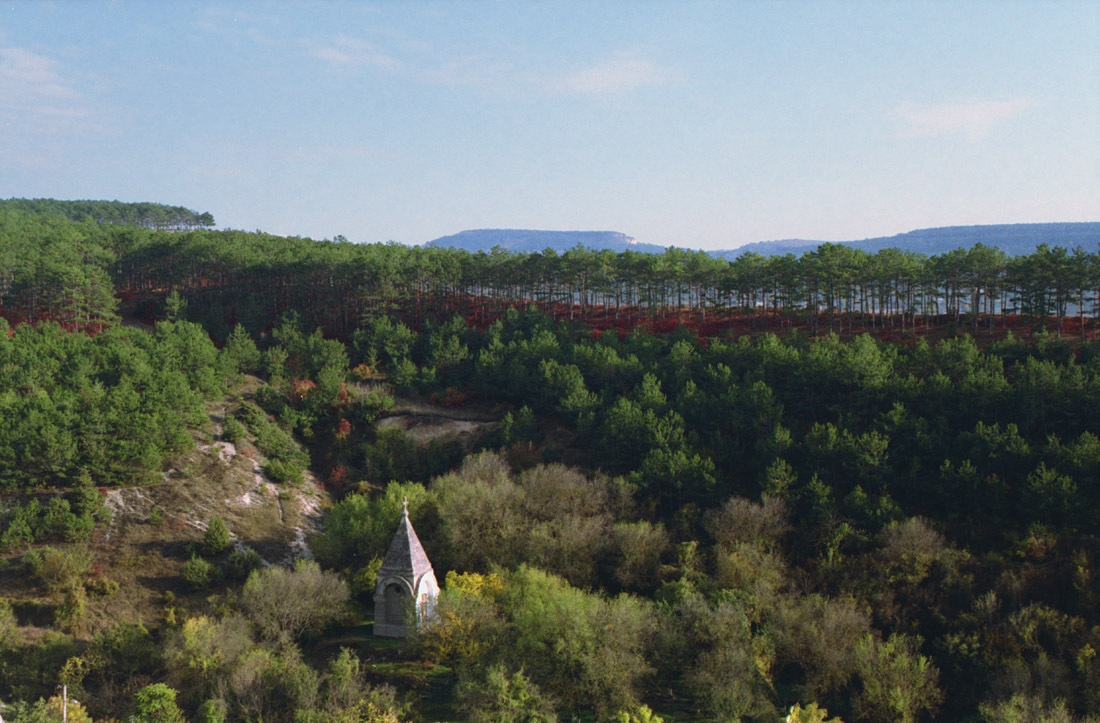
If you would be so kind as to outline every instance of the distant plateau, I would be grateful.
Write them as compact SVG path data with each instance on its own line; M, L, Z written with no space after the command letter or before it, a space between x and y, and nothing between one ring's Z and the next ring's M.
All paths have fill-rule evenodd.
M1029 254L1042 244L1070 249L1080 246L1092 253L1100 242L1100 222L1076 222L1072 223L1048 223L957 226L922 229L890 236L838 242L868 252L891 248L931 255L939 254L960 248L970 248L979 243L1000 249L1010 256ZM550 249L560 253L579 246L598 251L662 253L667 247L641 242L627 234L611 231L567 231L500 229L481 229L464 231L432 240L426 246L456 248L472 252L489 251L497 247L510 252L542 252ZM829 242L799 239L751 243L731 250L707 251L714 256L729 260L750 252L766 256L793 254L799 256Z

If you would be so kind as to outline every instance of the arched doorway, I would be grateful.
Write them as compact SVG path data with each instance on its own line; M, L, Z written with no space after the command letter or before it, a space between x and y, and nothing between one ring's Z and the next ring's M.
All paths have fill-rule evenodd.
M384 623L392 625L406 625L405 614L407 603L407 595L404 589L399 584L391 583L384 588Z

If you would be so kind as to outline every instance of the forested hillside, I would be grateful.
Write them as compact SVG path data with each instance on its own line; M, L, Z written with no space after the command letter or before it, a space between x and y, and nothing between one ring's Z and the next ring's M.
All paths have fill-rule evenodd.
M51 199L14 199L0 200L0 208L25 211L37 214L51 215L75 221L89 221L99 224L123 224L140 226L146 228L180 230L215 226L215 221L209 212L199 213L183 207L152 203L124 203L116 201L59 201Z
M67 223L56 216L35 214L0 205L0 312L12 321L48 319L83 328L112 319L116 295L128 301L159 301L173 288L191 300L193 314L220 340L238 321L255 334L287 310L297 310L306 322L346 338L366 314L393 313L417 327L430 317L456 313L482 326L512 307L533 304L556 318L582 319L599 328L629 329L642 322L664 329L686 322L708 337L732 331L802 328L815 335L824 331L912 332L931 329L1003 332L1019 322L1044 324L1061 333L1072 316L1078 335L1095 334L1100 298L1100 265L1096 249L1041 246L1035 253L1014 258L982 245L933 256L885 249L873 254L829 243L799 257L746 254L731 262L673 248L660 255L574 249L563 254L471 253L454 249L355 244L231 231L188 231L167 233L135 226Z
M68 685L86 718L326 721L467 720L822 720L871 721L966 720L1090 720L1100 716L1100 438L1100 342L1095 340L1100 284L1096 250L1049 247L1015 259L983 246L936 256L824 246L800 257L743 256L731 263L692 253L481 254L214 231L165 231L0 206L0 551L0 677L5 721L50 720L56 685ZM160 548L173 573L143 582L107 558L99 491L164 484L164 470L204 438L255 450L257 472L275 490L295 490L309 469L332 497L322 532L309 542L318 563L261 567L243 529L208 519L190 542ZM373 582L407 496L410 516L445 588L434 618L409 642L382 645L369 637ZM465 408L484 421L466 436L420 441L394 409L412 403L436 416ZM107 620L118 577L161 603L138 619ZM203 411L212 402L232 411L214 428Z

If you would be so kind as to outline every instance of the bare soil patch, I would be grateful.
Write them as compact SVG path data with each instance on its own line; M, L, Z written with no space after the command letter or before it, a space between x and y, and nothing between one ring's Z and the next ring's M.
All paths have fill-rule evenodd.
M440 414L410 413L389 416L379 419L376 424L376 428L381 429L395 428L403 431L420 444L425 444L434 440L453 438L472 438L487 426L496 426L491 422L486 422L457 418Z

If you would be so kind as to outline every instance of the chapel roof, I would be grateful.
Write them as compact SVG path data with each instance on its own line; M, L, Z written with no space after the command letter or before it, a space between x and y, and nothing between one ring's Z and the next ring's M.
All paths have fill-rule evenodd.
M406 498L404 502L401 519L396 532L383 561L380 571L380 578L384 573L408 575L414 580L424 573L433 569L409 519Z

